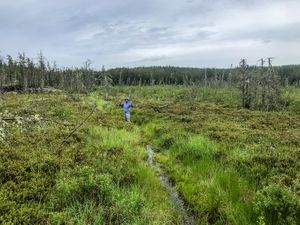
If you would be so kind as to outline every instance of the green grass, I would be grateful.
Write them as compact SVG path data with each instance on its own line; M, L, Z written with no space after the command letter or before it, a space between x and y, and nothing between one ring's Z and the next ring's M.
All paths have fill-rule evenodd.
M40 104L34 99L47 98L43 103L45 116L48 120L53 120L60 123L44 122L24 124L22 129L12 122L6 129L10 134L6 137L7 145L1 145L0 150L1 157L0 220L3 224L111 224L176 224L178 214L173 208L168 198L168 194L161 186L159 179L145 161L146 154L138 128L120 121L119 117L108 114L104 110L114 110L113 105L92 95L77 97L58 95L25 95L11 96L4 97L6 109L16 115L23 115L24 110L29 115L42 113L33 105ZM72 135L66 142L61 151L56 152L62 141L72 129L72 127L61 125L65 122L77 124L87 115L93 106L95 101L98 109L87 123ZM20 102L30 102L29 105L20 104Z
M256 224L258 220L270 223L263 214L265 209L255 210L256 198L256 190L260 190L269 184L276 183L282 188L287 188L294 191L289 195L293 200L297 193L299 170L299 145L300 135L298 127L300 123L299 118L294 111L289 108L279 112L262 112L239 109L239 105L234 103L239 95L229 94L230 90L223 90L211 89L206 100L206 90L199 89L196 100L187 100L191 90L185 87L173 88L174 97L171 91L172 87L148 87L140 94L140 87L118 87L114 98L122 98L123 92L134 93L135 99L141 106L135 110L135 122L143 127L143 136L146 143L151 143L158 154L156 158L174 180L178 189L190 206L200 223L217 224ZM162 107L158 112L153 106ZM296 102L298 94L291 99ZM223 96L223 101L218 100L218 96ZM292 221L299 218L294 215ZM298 93L293 89L293 93Z
M284 94L288 107L277 112L263 112L240 109L238 90L226 88L222 89L175 86L163 86L131 87L123 86L101 89L87 95L44 94L26 95L4 95L0 114L7 110L11 115L23 116L21 123L10 121L5 126L4 140L0 139L0 223L7 224L163 224L180 224L180 216L173 207L166 191L162 187L156 171L147 164L145 146L150 143L155 152L155 159L171 179L199 224L297 224L299 203L300 173L300 120L298 112L299 89L287 89ZM123 112L117 103L129 94L136 107L132 109L132 123L123 122ZM95 104L97 110L86 123L65 141L63 148L59 149L61 143L74 126L86 117ZM33 115L43 115L47 121L27 122Z
M188 203L199 224L225 223L234 224L255 224L255 213L252 208L252 202L251 185L236 172L231 166L227 166L223 164L221 159L223 153L219 150L220 146L204 137L200 135L189 134L187 137L186 132L177 130L175 139L169 144L168 148L161 152L156 158L161 164L171 177L175 180L176 186L181 193L183 197ZM153 136L158 140L157 133L154 127L148 124L145 127L149 135L152 127ZM165 141L155 142L157 150L166 146ZM172 132L167 128L164 129L166 133ZM159 135L169 141L167 136Z

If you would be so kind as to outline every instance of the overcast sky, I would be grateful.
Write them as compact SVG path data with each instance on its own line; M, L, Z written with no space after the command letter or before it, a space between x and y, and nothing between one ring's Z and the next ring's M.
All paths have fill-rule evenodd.
M264 57L275 57L274 64L300 64L300 0L17 0L0 0L0 53L3 57L8 54L15 56L20 52L24 52L33 59L41 49L48 60L57 62L58 66L81 66L86 59L92 60L94 68L106 67L164 65L203 67L229 67L238 63L241 58L246 58L250 64L255 64L258 59Z

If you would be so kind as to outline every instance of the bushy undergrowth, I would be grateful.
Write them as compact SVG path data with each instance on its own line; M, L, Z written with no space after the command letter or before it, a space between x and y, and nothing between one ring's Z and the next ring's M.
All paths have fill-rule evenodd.
M161 187L159 179L147 165L145 161L145 152L138 128L120 121L120 117L110 114L103 116L104 110L114 109L114 106L93 95L76 98L60 95L20 95L16 96L7 96L4 100L6 109L17 115L25 111L29 114L44 113L44 119L37 123L28 125L26 131L12 125L6 140L7 144L0 147L1 162L0 167L1 180L0 193L0 224L176 224L178 216L168 199L168 193ZM95 101L98 109L87 122L69 137L68 133L88 115ZM44 108L42 112L32 105L40 98L44 99L43 104ZM27 107L19 102L30 102Z
M146 164L145 146L150 143L156 153L154 158L168 174L185 201L189 210L200 224L297 224L299 220L300 122L298 111L299 90L291 90L287 97L287 108L279 112L260 112L240 109L238 92L234 89L219 89L176 86L128 87L123 86L101 89L87 96L67 96L63 94L27 95L8 95L3 97L3 107L0 112L8 111L11 115L29 118L34 115L39 115L39 121L18 126L15 121L8 121L0 148L0 223L7 224L180 224L179 215L173 207L154 170ZM118 106L119 100L129 95L133 100L132 123L123 122L122 110ZM97 110L84 125L65 140L71 130L89 114L95 104Z
M191 90L185 87L175 87L172 93L171 87L165 89L161 87L149 87L144 89L125 87L117 87L116 96L122 96L131 93L140 104L140 108L135 110L135 121L143 127L144 138L154 146L155 151L160 153L157 158L172 177L181 193L199 219L200 223L217 224L255 224L259 221L266 224L272 224L271 219L263 216L258 210L254 210L254 206L257 202L256 192L274 182L283 189L289 188L299 200L299 156L300 135L298 127L300 123L296 108L297 90L290 90L292 94L286 100L289 104L289 108L284 109L280 112L261 112L238 109L238 104L233 102L239 97L227 90L210 89L206 90L199 88L199 93L194 95L194 99L189 98ZM291 218L287 224L293 224L292 220L296 220L296 207L290 212ZM280 209L275 209L273 214L280 217Z
M300 202L299 198L287 188L274 184L270 184L257 192L255 198L255 210L262 216L263 220L265 220L267 224L294 224L298 224L300 220Z

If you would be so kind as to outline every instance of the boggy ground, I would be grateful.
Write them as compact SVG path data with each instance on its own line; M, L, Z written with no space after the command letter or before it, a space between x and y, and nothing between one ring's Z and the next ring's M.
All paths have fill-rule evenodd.
M150 144L155 152L155 159L172 180L185 201L188 209L194 216L198 224L295 224L299 221L300 159L300 120L297 112L298 90L294 90L288 109L277 112L258 112L239 109L239 93L234 89L221 89L155 86L156 87L124 87L104 88L88 95L53 94L33 95L7 95L3 97L2 117L13 117L17 119L2 123L0 154L0 171L1 175L0 198L0 223L7 224L180 224L180 215L173 207L166 191L162 187L156 173L146 162L145 145ZM133 123L124 123L122 112L117 103L127 95L131 96L135 104L132 114ZM90 114L95 105L96 107L90 118L67 139L73 128Z
M298 112L287 108L277 112L262 112L246 110L239 108L237 90L227 89L220 90L204 88L195 89L186 87L161 87L135 88L121 87L113 89L110 93L118 98L130 93L132 98L137 102L138 107L134 110L133 121L141 127L145 141L151 144L156 152L157 159L168 173L175 183L190 209L198 220L198 224L297 224L300 219L299 211L300 175L300 118ZM290 109L296 109L297 96L294 102L289 102ZM293 91L299 94L298 90Z
M60 94L40 95L7 95L3 97L3 107L1 111L3 117L17 119L4 121L0 151L0 175L0 224L177 224L179 220L179 215L173 208L168 198L168 194L162 187L159 179L145 161L146 155L138 127L124 122L118 117L103 109L115 108L115 106L99 98L85 96ZM97 108L89 119L71 135L74 128L90 114L96 104Z

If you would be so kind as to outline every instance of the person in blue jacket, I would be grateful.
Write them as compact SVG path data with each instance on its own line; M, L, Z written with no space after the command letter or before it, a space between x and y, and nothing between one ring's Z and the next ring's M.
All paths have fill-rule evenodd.
M129 122L130 122L130 108L134 106L132 104L129 97L126 97L125 100L124 100L120 103L120 107L122 107L124 111L124 116L126 121Z

